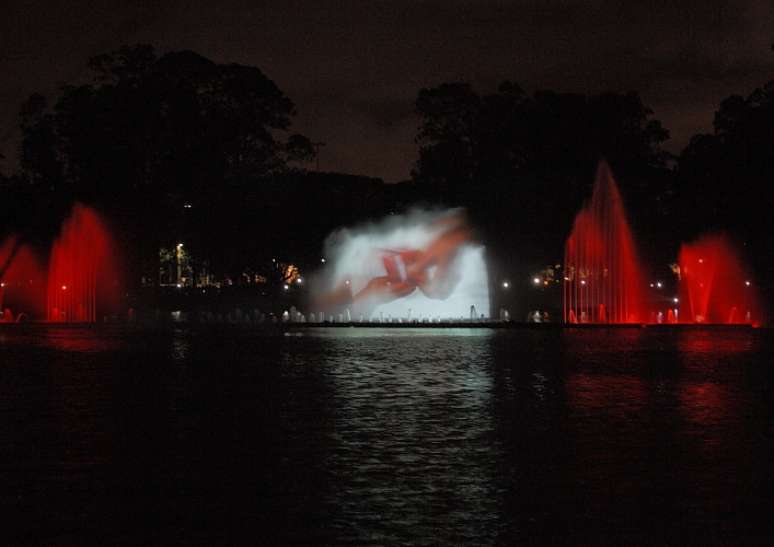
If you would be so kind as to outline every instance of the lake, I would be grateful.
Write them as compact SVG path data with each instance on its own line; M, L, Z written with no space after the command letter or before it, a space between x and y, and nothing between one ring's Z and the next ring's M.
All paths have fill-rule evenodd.
M771 542L774 493L774 332L767 329L444 329L318 328L286 332L221 328L146 330L10 325L0 327L0 498L6 544L83 545L283 545L720 544L766 544Z

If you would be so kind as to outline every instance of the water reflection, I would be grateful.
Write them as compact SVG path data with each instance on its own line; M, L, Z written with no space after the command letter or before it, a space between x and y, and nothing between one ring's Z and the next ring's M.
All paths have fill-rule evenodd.
M360 544L376 542L391 544L409 542L418 537L450 542L488 542L497 536L500 492L496 475L496 464L502 454L494 434L491 412L493 382L490 371L490 331L469 331L431 335L419 328L417 334L392 330L376 331L350 331L344 336L331 337L323 332L330 350L322 368L332 380L334 419L330 432L332 450L327 464L336 486L330 491L328 501L333 516L331 524L342 541Z
M654 329L543 331L320 329L289 336L244 331L125 333L85 329L0 329L0 420L0 500L22 532L8 537L41 544L149 543L141 522L157 531L156 543L381 544L681 544L686 537L695 543L752 543L751 538L770 537L769 503L774 445L772 408L774 337L767 331L669 331Z

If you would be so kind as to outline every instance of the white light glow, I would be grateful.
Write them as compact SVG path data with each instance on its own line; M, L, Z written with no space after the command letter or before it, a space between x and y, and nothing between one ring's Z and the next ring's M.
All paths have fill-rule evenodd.
M382 317L405 318L430 317L448 319L470 318L473 306L476 316L489 316L489 298L488 277L484 255L484 247L472 240L462 210L415 211L402 215L391 215L379 222L353 228L341 229L328 237L325 254L330 271L319 298L337 294L337 306L349 309L353 317L362 315L369 320ZM346 287L347 298L341 298L342 287ZM507 288L510 284L506 281L501 285Z

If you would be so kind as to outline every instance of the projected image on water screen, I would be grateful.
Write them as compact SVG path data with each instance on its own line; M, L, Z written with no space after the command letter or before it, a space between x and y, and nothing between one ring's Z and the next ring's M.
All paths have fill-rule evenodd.
M483 247L475 238L462 208L439 211L415 210L403 215L392 215L379 222L353 228L345 228L333 233L326 241L327 268L321 280L314 303L315 309L328 314L342 314L346 320L401 321L467 320L489 316L489 297L488 280Z

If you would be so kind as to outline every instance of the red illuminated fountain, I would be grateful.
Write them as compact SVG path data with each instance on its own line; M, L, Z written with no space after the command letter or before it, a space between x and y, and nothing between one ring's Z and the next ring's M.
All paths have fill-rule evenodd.
M71 215L63 224L60 235L53 245L49 263L47 302L47 320L53 322L95 322L102 312L117 307L119 296L118 269L116 265L114 244L102 218L92 209L77 203L73 208Z
M628 223L620 194L607 162L600 162L597 172L591 200L577 215L570 235L565 244L564 304L563 309L564 321L568 323L632 323L644 321L647 316L638 256Z
M681 245L678 262L680 285L682 315L679 320L686 322L705 323L751 324L756 323L760 320L759 300L755 288L750 280L734 247L728 237L721 234L704 235L694 242Z
M8 322L38 314L43 308L42 296L45 276L39 260L30 247L20 242L19 238L11 235L0 244L0 311L2 311L2 321Z

